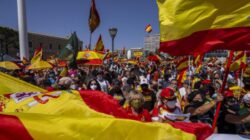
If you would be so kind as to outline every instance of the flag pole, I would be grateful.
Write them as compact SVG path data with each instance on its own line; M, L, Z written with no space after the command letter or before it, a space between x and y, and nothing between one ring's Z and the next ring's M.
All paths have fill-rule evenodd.
M191 69L191 56L189 54L188 59L188 66L189 80L189 85L191 88L191 72L192 74Z
M243 86L242 84L243 80L244 68L241 68L241 72L240 85L241 89ZM244 55L246 55L246 51L244 51ZM244 58L244 57L243 56L243 58ZM243 61L243 60L242 59L242 61ZM242 63L242 62L241 61L241 63Z
M90 36L89 45L89 50L91 50L91 46L92 36L92 32L90 32Z
M225 86L226 85L229 72L230 66L231 65L234 53L234 51L230 51L229 57L228 60L226 69L225 74L223 81L222 87L220 93L221 91L222 96L224 94ZM221 102L219 102L216 108L216 112L215 113L213 122L212 126L212 130L214 131L217 123L217 119L218 119L221 106Z

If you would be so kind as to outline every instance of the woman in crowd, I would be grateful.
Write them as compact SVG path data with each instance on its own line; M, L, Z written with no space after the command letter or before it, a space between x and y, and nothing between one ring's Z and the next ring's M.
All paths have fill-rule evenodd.
M151 117L148 111L147 110L143 108L144 100L144 99L143 95L134 90L131 90L129 94L128 100L129 106L126 108L125 109L127 110L128 114L131 114L131 118L136 118L134 119L142 121L146 122L150 122L151 121Z
M87 89L90 90L97 90L101 91L101 89L100 85L96 79L91 79L93 80L90 80L87 86Z

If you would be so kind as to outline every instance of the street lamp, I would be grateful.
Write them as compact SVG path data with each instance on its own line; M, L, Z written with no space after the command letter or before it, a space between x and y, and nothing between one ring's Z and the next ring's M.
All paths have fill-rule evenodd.
M1 34L0 35L0 51L1 61L3 61L4 54L3 47L3 42L2 44L4 37L5 39L5 36Z
M110 28L109 31L110 35L112 39L112 53L114 53L114 39L117 33L117 28ZM113 56L113 55L112 54L112 56Z

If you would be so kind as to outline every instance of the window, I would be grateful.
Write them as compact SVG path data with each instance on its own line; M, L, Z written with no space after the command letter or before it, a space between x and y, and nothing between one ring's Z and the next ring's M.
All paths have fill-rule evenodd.
M28 44L29 48L32 48L32 42L30 40Z
M61 45L59 44L58 46L58 50L60 50L61 49Z
M52 44L49 44L49 48L51 51L52 48Z

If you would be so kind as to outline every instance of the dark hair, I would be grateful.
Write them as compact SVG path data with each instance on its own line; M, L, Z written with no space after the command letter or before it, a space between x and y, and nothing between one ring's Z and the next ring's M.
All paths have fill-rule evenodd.
M119 79L114 79L112 82L113 86L117 86L121 87L122 84L121 81L117 80Z
M195 90L189 94L187 98L188 100L188 102L192 102L196 95L200 94L203 100L205 100L205 98L204 94L202 90Z
M101 87L97 80L95 79L93 79L89 81L87 87L88 90L92 88L89 87L91 86L91 82L94 81L95 81L97 85L97 89L95 89L101 91Z

